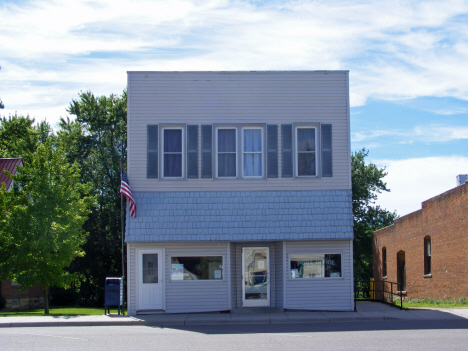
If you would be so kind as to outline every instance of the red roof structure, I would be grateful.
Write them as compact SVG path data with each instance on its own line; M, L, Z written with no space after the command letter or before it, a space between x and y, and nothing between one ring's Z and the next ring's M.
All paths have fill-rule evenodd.
M19 166L23 167L23 162L21 158L0 158L0 184L5 183L7 191L11 185L12 179L5 174L4 175L4 170L6 170L12 174L16 174L16 167Z

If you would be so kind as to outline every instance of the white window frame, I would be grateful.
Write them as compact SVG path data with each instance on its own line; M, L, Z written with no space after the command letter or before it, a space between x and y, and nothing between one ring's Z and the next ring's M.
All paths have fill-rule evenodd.
M237 179L239 174L238 163L238 127L220 126L215 128L215 172L216 178L221 179ZM219 153L218 148L218 142L219 136L218 131L221 130L229 130L227 129L234 130L235 132L235 144L236 142L234 154L235 154L235 164L236 174L237 175L228 177L220 176L218 174L218 163L219 159L218 157ZM222 152L222 154L226 154L229 152ZM228 153L232 154L232 151Z
M172 266L170 266L169 273L169 280L171 283L182 284L196 284L201 282L214 283L212 282L222 283L226 281L226 272L225 268L226 264L225 255L221 254L194 255L194 254L173 254L169 256L169 264L172 265L172 258L175 257L222 257L222 279L211 279L189 280L172 280L172 274L171 270Z
M289 253L288 256L288 273L287 278L288 280L297 281L302 281L319 280L323 279L327 280L334 279L332 280L340 279L344 279L343 260L343 252L337 252L335 251L323 253L321 252L311 252L307 251L309 252L299 252ZM340 255L341 257L341 268L340 266L341 272L340 271L341 276L339 277L314 277L292 278L291 275L291 256L295 256L293 255Z
M265 175L264 176L265 168L265 149L264 128L262 127L257 126L254 126L250 127L242 127L241 130L241 160L242 178L245 179L264 179ZM245 172L244 167L244 155L247 154L257 154L260 152L245 152L244 149L244 135L243 131L248 129L256 129L261 131L261 153L260 151L261 157L261 175L259 176L245 176L244 173Z
M318 134L319 130L317 126L307 125L299 125L294 127L294 169L294 173L295 177L300 178L317 178L319 173L318 171L319 169L318 159L319 153L319 138ZM315 129L315 151L311 152L312 151L306 152L298 150L298 129ZM299 152L302 153L315 153L315 175L299 175L299 167L298 156Z
M161 153L160 151L161 158L160 165L161 175L160 179L167 180L186 180L186 150L185 143L186 145L185 126L160 126L161 131L160 136L161 144L160 142L160 147ZM181 165L181 177L168 177L164 176L164 158L165 154L179 154L179 153L166 153L164 150L164 146L165 130L181 130L182 145L181 146L182 148L180 153L182 156L181 159L182 164Z

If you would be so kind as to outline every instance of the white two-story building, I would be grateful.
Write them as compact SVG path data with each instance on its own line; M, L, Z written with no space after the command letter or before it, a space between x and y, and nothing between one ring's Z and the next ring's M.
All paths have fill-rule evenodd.
M128 176L137 208L136 219L127 215L126 229L129 315L154 311L169 313L236 310L241 308L264 307L285 309L350 311L354 309L353 292L353 224L351 198L349 76L347 71L267 71L263 72L128 72Z

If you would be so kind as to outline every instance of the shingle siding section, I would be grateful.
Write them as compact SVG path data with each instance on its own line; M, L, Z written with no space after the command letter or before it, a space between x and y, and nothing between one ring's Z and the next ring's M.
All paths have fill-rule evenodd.
M137 218L130 218L127 214L126 235L126 242L154 242L173 241L177 242L198 241L244 241L277 240L330 239L353 239L352 223L351 192L347 190L339 191L308 191L200 192L134 192L133 196L137 205Z

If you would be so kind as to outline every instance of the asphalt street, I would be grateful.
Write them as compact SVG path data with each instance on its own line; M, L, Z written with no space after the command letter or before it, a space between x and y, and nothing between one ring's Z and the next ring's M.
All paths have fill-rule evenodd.
M426 351L455 350L468 350L468 319L458 320L417 320L371 321L324 323L231 325L162 327L140 326L45 327L17 328L0 328L0 349L4 351L17 350L100 350L104 351L119 350L264 350L272 351L281 350L422 350Z

